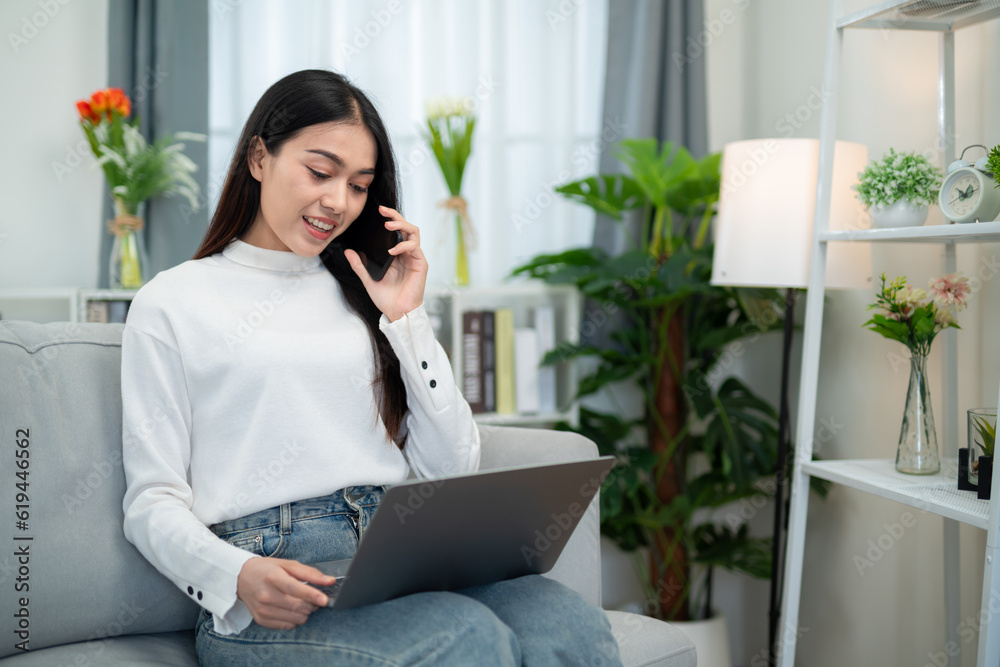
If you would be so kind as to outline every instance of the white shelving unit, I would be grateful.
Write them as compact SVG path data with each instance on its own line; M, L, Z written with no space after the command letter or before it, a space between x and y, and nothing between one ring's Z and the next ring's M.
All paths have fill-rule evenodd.
M125 301L130 302L135 296L138 290L134 289L80 289L77 297L78 301L77 310L79 321L84 322L88 321L88 307L91 302L100 301Z
M805 323L796 456L791 484L791 504L777 664L794 667L810 478L817 477L942 516L944 524L945 627L947 640L960 647L958 523L965 523L987 531L982 598L984 616L980 628L977 665L995 667L1000 663L1000 618L994 617L991 600L1000 599L1000 563L996 549L1000 526L1000 474L993 477L991 501L978 501L974 492L957 491L957 443L962 442L957 408L957 338L954 329L943 333L945 384L941 473L924 477L899 474L892 460L813 461L813 454L824 299L827 246L835 242L931 243L943 245L946 273L956 272L956 243L1000 242L1000 222L893 229L828 231L842 40L844 29L913 30L935 31L939 34L938 125L940 145L945 147L945 165L955 160L954 30L1000 17L1000 0L970 0L966 2L942 2L934 0L892 0L845 17L841 0L832 0L824 86L831 96L824 105L821 120L819 179Z
M435 326L437 338L449 353L456 380L460 386L463 375L462 344L462 314L467 311L509 308L513 310L515 327L532 326L530 319L533 307L552 306L555 318L556 342L579 342L579 327L582 315L582 299L575 286L551 286L538 282L526 282L496 287L469 287L428 289L425 295L425 304ZM501 425L541 425L563 420L576 424L577 416L573 399L577 385L576 363L568 362L556 366L556 413L511 414L481 413L474 415L477 422Z
M450 354L457 383L461 381L463 369L461 355L462 313L469 310L512 309L516 327L531 326L532 309L538 306L551 306L554 312L557 344L564 341L579 342L579 325L582 315L582 298L574 286L549 286L539 282L527 282L507 286L491 287L429 288L424 295L428 312L435 324L435 335ZM0 289L0 307L5 303L34 303L56 301L65 305L68 321L87 322L88 304L95 301L130 301L138 290L78 288L61 288ZM557 411L549 413L510 414L482 413L475 416L477 422L501 425L542 425L564 420L576 425L577 415L573 399L577 384L577 372L575 363L567 362L556 367Z
M26 317L17 313L24 312L20 308L35 306L45 303L56 302L57 307L65 306L65 318L69 321L78 321L78 288L66 287L53 287L51 288L0 288L0 314L6 319L21 319ZM9 305L14 305L15 316L9 315Z
M13 304L36 305L45 302L62 302L68 315L47 321L87 322L88 304L93 301L130 301L138 290L81 288L75 287L49 288L0 289L0 304ZM21 319L20 315L6 319Z

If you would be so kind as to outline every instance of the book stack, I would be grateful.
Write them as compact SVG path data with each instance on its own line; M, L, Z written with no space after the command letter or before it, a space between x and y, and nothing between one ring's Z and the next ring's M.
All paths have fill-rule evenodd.
M555 348L554 312L552 306L539 306L532 310L532 327L515 327L513 311L507 308L488 310L467 311L463 313L462 354L462 392L475 413L520 414L552 413L556 411L556 379L554 367L539 367L541 360L548 351Z
M128 308L132 301L126 300L112 299L114 300L92 300L87 302L86 322L111 323L124 323L126 319Z

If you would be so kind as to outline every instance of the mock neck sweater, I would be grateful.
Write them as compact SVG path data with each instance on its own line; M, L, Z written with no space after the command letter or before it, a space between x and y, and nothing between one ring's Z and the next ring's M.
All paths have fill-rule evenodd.
M241 631L253 619L236 594L237 577L245 561L255 556L216 537L207 526L285 503L326 495L347 486L403 482L411 471L422 478L465 473L479 469L479 436L470 408L455 384L447 356L435 338L422 304L392 324L384 314L379 325L399 359L409 407L404 420L405 449L392 442L379 415L373 389L374 357L366 324L347 307L340 286L318 258L255 247L235 238L222 252L163 271L140 289L130 307L122 338L123 459L127 485L124 501L126 536L152 564L215 617L215 630L225 635Z

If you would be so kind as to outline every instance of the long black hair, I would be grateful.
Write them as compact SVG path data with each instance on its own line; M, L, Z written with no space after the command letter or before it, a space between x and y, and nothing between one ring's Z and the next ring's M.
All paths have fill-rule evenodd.
M384 218L378 211L379 204L398 209L399 190L394 155L385 127L375 107L364 93L337 73L325 70L303 70L289 75L276 82L263 94L246 122L237 145L219 201L208 230L193 259L200 259L222 251L229 242L249 231L259 211L262 187L249 170L250 152L259 136L270 155L277 155L284 144L302 130L313 125L331 122L363 125L371 134L377 146L375 176L369 188L366 203L358 218L320 254L321 260L340 285L348 305L367 325L372 345L375 367L375 390L381 417L389 435L402 448L405 442L400 433L407 408L406 393L401 376L398 358L378 326L381 314L344 256L343 247L352 245L351 240L369 232L374 225L384 225Z

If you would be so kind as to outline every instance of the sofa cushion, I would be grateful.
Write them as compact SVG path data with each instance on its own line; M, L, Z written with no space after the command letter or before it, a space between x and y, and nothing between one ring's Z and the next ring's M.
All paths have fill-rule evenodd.
M695 645L681 630L666 622L646 616L620 611L606 611L611 623L613 633L619 646L621 657L624 667L650 667L654 666L685 667L696 667L697 662Z
M0 657L20 652L19 646L33 649L109 636L193 629L199 607L157 571L124 537L122 500L125 487L121 458L120 342L123 325L0 321L0 468L3 472L0 488L4 544L0 552L0 632Z
M10 658L4 662L4 667L50 667L54 665L71 665L113 667L198 667L198 661L195 650L195 638L193 630L151 635L137 635L109 638L49 648ZM608 611L613 633L619 645L624 667L651 667L656 665L674 667L696 667L695 646L682 632L665 622L625 612Z
M35 650L27 654L7 658L4 662L4 667L52 667L56 666L103 667L199 667L195 646L195 632L191 630L151 635L135 635L98 639L92 641Z

